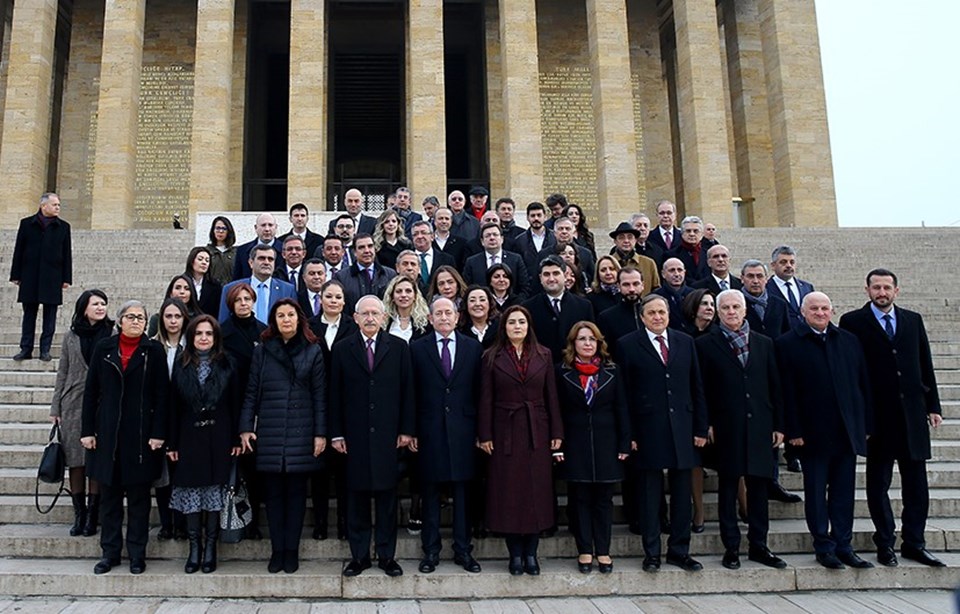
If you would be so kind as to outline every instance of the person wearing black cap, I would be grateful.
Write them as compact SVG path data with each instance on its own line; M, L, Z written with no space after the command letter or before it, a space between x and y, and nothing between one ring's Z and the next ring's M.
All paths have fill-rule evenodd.
M643 297L660 287L660 279L657 270L657 263L651 258L638 254L634 250L640 232L627 222L621 222L609 235L615 242L615 248L612 254L622 268L629 266L636 268L642 273L644 284Z
M471 209L470 211L479 221L487 210L487 205L489 197L489 193L487 189L481 186L473 186L470 190L468 194L470 198Z

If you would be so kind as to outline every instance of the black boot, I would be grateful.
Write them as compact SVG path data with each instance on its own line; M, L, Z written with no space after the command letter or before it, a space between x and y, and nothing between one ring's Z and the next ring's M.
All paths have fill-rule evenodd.
M72 498L74 513L74 522L69 532L70 536L77 536L82 535L84 526L87 520L87 507L84 493L72 494Z
M98 530L99 518L100 494L89 494L87 497L87 516L85 525L84 525L82 534L85 536L95 536Z
M199 570L200 566L201 552L201 515L198 511L197 513L186 514L186 519L189 548L189 553L184 568L185 573L190 574L194 573Z
M219 532L219 512L211 512L206 512L205 537L201 569L203 573L210 573L216 570L217 566L217 544Z

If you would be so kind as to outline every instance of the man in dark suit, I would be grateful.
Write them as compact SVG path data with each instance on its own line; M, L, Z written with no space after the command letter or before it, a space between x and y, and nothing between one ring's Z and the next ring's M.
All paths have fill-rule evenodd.
M426 289L433 274L439 267L445 265L457 267L454 257L434 247L434 236L433 229L427 221L418 221L412 225L412 240L416 254L419 260L419 266L418 283L422 291Z
M681 230L676 227L676 208L675 204L668 200L662 200L657 203L655 207L658 219L658 226L650 231L648 241L657 246L666 254L666 253L679 246L682 236Z
M326 280L325 269L323 261L315 257L302 262L302 274L300 287L297 292L298 301L305 314L310 318L320 315L322 311L320 291Z
M245 282L251 285L257 295L254 305L254 316L262 323L267 324L270 310L274 303L284 298L298 299L293 285L273 277L276 259L276 252L270 245L256 245L249 254L248 267L252 269L251 277L228 283L222 290L218 316L218 321L222 323L229 319L230 313L226 304L226 298L231 288L238 283Z
M268 245L276 251L276 262L281 259L282 242L275 238L277 226L275 218L271 213L262 213L257 216L254 229L258 238L238 246L234 263L233 280L249 278L252 273L249 262L252 249L258 245Z
M456 268L460 270L466 258L465 244L465 240L453 235L451 232L453 216L453 212L447 207L439 207L434 216L434 233L433 244L434 248L450 256L454 259Z
M442 297L431 304L430 322L435 332L412 343L410 347L412 360L418 367L414 377L417 413L417 434L411 448L418 452L423 525L421 539L424 556L418 567L422 573L432 573L437 568L441 548L440 531L440 488L445 485L451 490L453 507L453 546L455 563L471 573L481 572L480 566L471 554L468 500L468 488L475 475L477 428L476 402L478 398L483 348L474 338L455 332L459 312L451 300Z
M396 492L398 477L398 449L409 446L415 431L413 376L409 348L406 342L380 329L386 317L382 300L368 294L358 301L354 318L360 329L359 333L343 340L333 347L330 389L330 417L328 427L333 448L346 456L348 494L347 511L351 559L342 572L344 576L355 576L370 567L371 515L371 498L376 501L376 527L375 548L380 568L390 577L400 576L404 572L395 559L397 531L396 515L397 511Z
M351 313L356 303L362 296L373 295L382 298L389 282L397 275L393 269L380 265L375 259L375 251L372 236L361 234L355 238L355 250L356 262L346 269L341 269L334 278L343 285L346 299L346 313Z
M516 206L515 201L508 197L501 197L495 203L494 210L499 217L502 230L503 230L505 243L512 243L515 238L524 232L524 228L517 225L514 218Z
M395 204L393 209L397 214L403 225L405 235L409 237L414 223L423 219L420 214L412 210L412 195L410 189L406 186L397 188L395 195Z
M296 236L302 239L304 243L306 255L312 255L321 244L322 240L322 236L312 231L308 228L309 211L306 205L302 202L298 202L291 206L289 213L289 217L292 227L289 232L279 237L282 242L289 236Z
M623 368L625 381L630 382L633 393L628 395L635 450L628 462L633 463L645 558L643 562L643 571L656 572L661 566L660 513L664 470L668 471L671 494L670 513L670 531L666 561L689 571L699 571L703 566L689 555L692 514L691 489L692 469L701 464L698 448L705 446L708 432L707 414L696 351L692 337L678 331L668 330L669 310L666 299L652 293L641 301L641 317L645 328L633 332L617 341L618 363Z
M558 256L549 256L542 261L539 268L539 277L543 292L534 295L522 304L531 314L533 328L539 343L550 350L554 364L560 362L567 337L572 326L581 320L594 321L593 306L588 300L565 291L565 277L566 265Z
M281 254L281 259L277 264L274 271L273 276L289 283L299 292L302 286L301 279L303 261L306 254L303 239L296 235L289 235L284 239Z
M618 340L631 332L642 329L643 325L640 315L640 301L643 297L645 284L642 272L631 266L619 269L617 277L620 297L620 301L615 305L601 312L597 317L597 324L601 331L612 355L617 355L616 345Z
M702 234L703 224L701 219L696 216L686 216L681 223L682 231L681 239L667 255L667 257L676 257L684 263L687 281L691 286L696 282L710 275L707 251L708 247L702 242Z
M536 292L538 282L537 275L542 254L552 254L556 244L556 239L553 233L544 226L546 215L546 207L540 202L530 202L526 209L526 216L528 224L528 228L514 238L513 243L514 250L521 255L528 272L528 285L532 292Z
M685 321L682 308L683 299L694 290L686 284L685 266L680 259L671 257L665 260L661 272L662 285L653 293L665 297L669 303L670 317L669 327L675 330L683 331L685 327Z
M711 436L716 446L717 469L719 477L718 502L721 539L725 549L722 565L730 569L740 568L739 549L741 538L736 509L739 480L744 478L747 496L749 559L774 568L786 568L786 562L771 553L767 546L767 536L769 528L767 488L775 463L769 450L780 445L783 439L781 390L773 342L767 337L754 331L746 321L746 300L741 292L725 289L716 298L719 325L695 340L704 389L712 392L706 396Z
M481 229L481 236L483 247L483 252L468 257L463 266L463 278L468 285L473 284L486 285L486 270L500 262L510 267L517 282L517 294L521 297L528 296L528 274L524 263L520 255L503 249L503 243L502 232L498 223L488 223Z
M771 269L773 274L767 284L768 292L787 301L791 327L803 323L804 319L800 312L800 306L805 296L814 291L814 286L808 282L795 277L797 261L796 251L790 246L782 245L773 250L771 258Z
M577 251L581 265L581 272L589 279L594 279L595 273L595 258L590 250L577 243L575 239L576 231L576 226L573 221L566 217L562 217L555 220L554 227L554 232L556 239L557 245L572 245ZM556 252L551 252L545 253L541 251L541 258Z
M343 239L335 234L330 234L324 238L320 248L314 252L313 257L323 259L327 279L331 279L343 268L349 267L350 263L346 257L346 252Z
M800 307L805 322L775 340L784 398L786 436L799 450L803 464L805 518L813 538L817 561L828 569L842 569L846 565L857 568L870 568L872 564L860 558L852 548L856 457L867 453L866 440L872 430L872 414L869 403L870 385L864 356L860 344L854 335L831 324L832 305L828 295L814 291L805 297Z
M921 315L894 305L899 293L897 276L889 270L875 269L866 276L866 290L870 301L860 309L846 313L840 318L840 327L854 334L863 346L870 379L874 413L874 433L867 443L867 502L876 531L874 537L879 563L895 567L898 563L895 551L895 521L888 494L895 460L899 468L903 506L901 522L902 557L932 566L944 565L925 548L924 530L928 513L929 497L925 461L932 457L928 425L937 428L942 422L941 408L929 343Z
M52 361L51 348L55 332L58 307L62 302L62 291L72 284L72 254L70 224L59 218L61 205L58 195L54 193L45 193L40 198L39 209L36 213L20 221L13 252L10 279L18 288L17 301L22 304L23 315L21 327L20 351L12 358L16 361L31 359L35 337L36 321L40 306L43 305L43 312L40 343L40 360Z
M353 188L348 190L344 195L344 204L347 212L354 224L354 232L373 234L376 224L376 217L367 216L362 213L363 195L358 189ZM327 233L332 235L335 231L335 225L339 218L336 218L330 222Z
M554 230L556 221L562 216L562 212L568 205L568 201L565 195L561 193L554 193L546 197L545 202L546 207L551 213L550 217L544 221L544 227L549 230Z
M484 247L481 236L482 228L488 224L495 224L500 228L500 219L494 211L485 211L479 221L481 230L476 237L465 244L466 260L472 256L480 253L484 251ZM507 245L504 239L503 244L504 248L510 251L513 251L511 247ZM502 235L502 227L501 232Z
M638 231L637 241L634 250L637 254L648 257L655 261L658 267L662 267L665 251L661 246L651 241L650 219L646 214L641 212L631 216L630 224Z
M466 202L464 194L458 190L454 190L448 196L447 205L452 212L452 226L450 232L455 236L465 241L469 241L475 238L479 235L480 225L478 218L465 208Z
M721 292L728 289L739 290L743 287L741 280L730 274L730 259L729 250L723 245L714 245L707 250L707 264L710 271L705 277L691 284L694 289L705 288L709 290L716 296Z

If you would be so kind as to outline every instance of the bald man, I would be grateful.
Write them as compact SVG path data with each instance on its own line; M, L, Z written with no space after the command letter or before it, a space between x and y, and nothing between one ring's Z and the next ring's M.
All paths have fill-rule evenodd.
M233 270L233 280L251 278L252 272L248 260L253 247L260 244L272 246L276 252L276 261L280 262L282 258L282 242L276 237L277 229L277 223L275 217L270 213L262 213L257 216L254 228L256 235L255 239L238 247Z
M350 188L344 195L344 207L347 213L354 221L354 231L357 233L367 233L372 235L375 229L376 223L376 217L363 215L362 211L364 196L357 188ZM335 231L336 218L330 221L327 234L336 234Z

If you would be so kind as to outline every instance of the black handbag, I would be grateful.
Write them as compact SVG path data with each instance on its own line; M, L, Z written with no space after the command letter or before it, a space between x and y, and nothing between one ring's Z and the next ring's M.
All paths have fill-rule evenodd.
M37 474L35 490L35 507L42 514L49 513L53 508L62 494L69 493L69 489L65 487L66 460L61 441L61 432L59 423L54 423L51 429L48 442L42 453ZM59 484L58 489L49 506L45 508L41 507L39 499L41 482L52 484Z
M232 463L229 481L223 491L223 503L220 513L220 542L225 543L238 543L243 539L245 528L252 520L252 512L245 483L238 475L237 467L238 463L236 457Z

